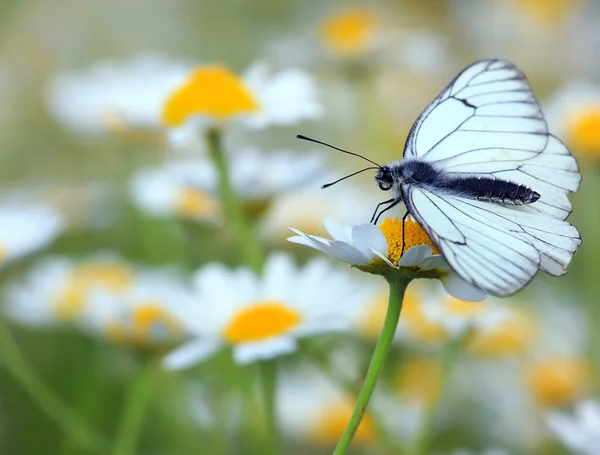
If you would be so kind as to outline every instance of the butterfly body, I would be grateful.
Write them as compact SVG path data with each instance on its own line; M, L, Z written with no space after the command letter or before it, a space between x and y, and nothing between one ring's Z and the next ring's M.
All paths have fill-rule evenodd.
M394 188L397 199L402 199L402 188L408 185L415 185L436 192L446 192L466 198L501 204L521 205L535 202L540 198L540 194L527 186L507 180L490 177L475 176L453 175L444 171L429 163L415 159L408 159L395 162L380 169L376 176L376 180L382 190Z

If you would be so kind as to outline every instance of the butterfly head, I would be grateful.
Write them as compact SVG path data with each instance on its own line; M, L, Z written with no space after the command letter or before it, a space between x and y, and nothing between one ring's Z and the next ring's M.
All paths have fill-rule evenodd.
M379 188L384 191L388 191L393 188L394 184L394 177L391 168L386 165L379 168L376 174L375 179L378 184Z

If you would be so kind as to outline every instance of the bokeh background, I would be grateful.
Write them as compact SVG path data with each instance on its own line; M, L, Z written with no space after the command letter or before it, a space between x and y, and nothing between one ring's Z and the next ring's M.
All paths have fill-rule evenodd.
M400 158L411 123L457 72L477 59L499 57L513 61L526 73L552 129L576 155L584 178L580 190L570 198L575 209L569 219L582 232L583 242L564 278L539 277L516 297L473 304L449 299L435 282L412 283L397 337L369 415L357 434L351 453L393 454L501 453L530 454L600 453L600 410L592 404L600 385L599 221L600 162L600 3L593 0L417 0L362 2L288 0L154 1L7 0L0 3L0 244L3 313L0 322L0 454L205 454L330 453L347 422L383 318L386 290L384 281L321 257L310 281L300 270L319 254L286 242L287 226L322 235L325 217L352 224L365 223L382 197L368 172L323 191L318 186L360 168L360 160L296 140L295 134L307 134L386 163ZM281 283L280 300L306 294L299 305L330 307L330 333L338 321L344 331L305 337L284 355L267 354L241 362L230 330L237 313L229 307L232 298L252 304L243 276L226 271L248 266L218 195L214 164L207 153L206 125L199 121L178 129L164 119L164 106L194 70L217 64L274 110L271 118L247 123L226 122L221 114L209 120L221 128L227 170L261 252L282 254L285 273L272 266L267 280ZM163 356L194 337L218 339L222 348L205 360L177 370L166 367ZM209 263L215 280L198 290L198 275ZM254 315L253 324L269 332L267 315ZM214 87L217 104L229 98Z

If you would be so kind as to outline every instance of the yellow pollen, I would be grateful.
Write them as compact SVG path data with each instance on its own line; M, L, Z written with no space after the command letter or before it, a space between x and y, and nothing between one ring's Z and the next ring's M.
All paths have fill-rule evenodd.
M226 328L223 335L226 341L232 344L262 340L283 334L287 332L301 322L301 315L293 309L286 306L283 302L273 301L261 301L238 312Z
M511 317L491 330L477 333L469 347L474 353L484 356L494 357L519 354L525 352L537 333L538 326L537 322L532 315L521 309L513 309Z
M183 187L178 192L175 199L175 209L178 214L186 216L209 216L215 214L218 206L214 198L207 194L195 188L189 187Z
M388 258L393 264L397 265L401 256L402 248L402 235L403 223L395 217L392 219L385 219L382 224L378 226L385 236L388 246ZM407 219L404 223L404 233L405 245L404 252L408 251L411 247L419 245L427 245L431 246L433 254L439 254L439 252L433 243L417 222Z
M537 21L540 25L544 25L548 26L557 25L568 16L568 14L578 8L583 3L579 0L513 0L513 3L531 18Z
M469 317L470 316L476 316L481 314L485 309L485 303L480 301L481 302L473 302L465 301L453 298L447 298L443 303L447 311L456 315Z
M224 68L217 66L197 68L185 83L176 90L165 103L162 114L164 124L169 127L180 126L191 116L196 115L204 115L213 117L219 120L224 120L233 116L257 110L259 106L253 95L240 79Z
M156 342L157 340L152 338L153 330L160 329L161 333L158 341L168 341L177 337L181 334L181 323L168 312L164 310L164 306L160 302L148 301L143 303L132 312L130 325L126 325L120 322L113 321L107 325L106 330L108 336L113 342L124 345L129 344L138 347L145 347Z
M570 133L568 136L569 143L574 151L598 157L600 157L600 106L588 109L572 116L570 123Z
M316 444L325 445L334 443L338 441L351 417L353 409L352 402L334 404L328 403L324 406L316 417L310 430L308 437L310 441ZM367 411L352 441L358 445L366 445L374 441L374 435L372 419Z
M103 263L97 263L91 262L82 264L74 270L72 275L71 280L73 286L87 288L95 286L111 291L121 291L127 287L133 280L133 275L131 271L120 264L107 262Z
M583 359L568 357L552 357L536 363L530 366L526 372L526 381L537 403L544 406L561 406L572 402L582 397L588 392L591 378L591 373L588 365Z
M335 15L324 21L321 30L321 39L328 50L333 53L346 56L361 53L365 51L371 43L374 38L378 24L375 15L371 12L363 10L350 10Z
M438 397L441 390L440 377L440 365L434 360L426 358L414 358L407 361L399 373L397 380L397 391L400 396L409 401L426 404L434 402Z

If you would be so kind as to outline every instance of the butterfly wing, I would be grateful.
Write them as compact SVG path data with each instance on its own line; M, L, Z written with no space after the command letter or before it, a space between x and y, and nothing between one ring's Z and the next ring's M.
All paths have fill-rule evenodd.
M530 187L542 195L536 203L518 206L503 205L465 198L457 194L409 185L403 186L403 197L409 211L429 235L453 269L465 280L486 292L502 296L512 294L527 284L540 269L557 276L565 274L567 265L581 241L577 229L564 221L572 209L567 194L578 189L581 179L576 161L562 142L550 134L540 108L523 73L511 63L501 60L484 60L471 65L456 77L425 110L414 124L408 137L404 153L404 158L422 160L452 176L494 178L510 181Z
M425 160L450 173L472 175L507 180L531 187L541 195L540 200L533 204L516 208L521 211L546 215L563 220L571 213L571 205L566 195L578 189L581 179L576 161L562 142L550 134L540 108L523 73L511 63L501 60L484 60L471 65L456 77L425 110L413 125L405 146L404 157Z
M437 194L422 188L409 185L405 187L403 197L409 212L424 229L457 274L466 281L487 293L502 296L511 295L526 285L540 269L557 276L566 273L566 267L580 242L579 234L574 227L564 221L514 210L509 207L465 198L449 194Z

